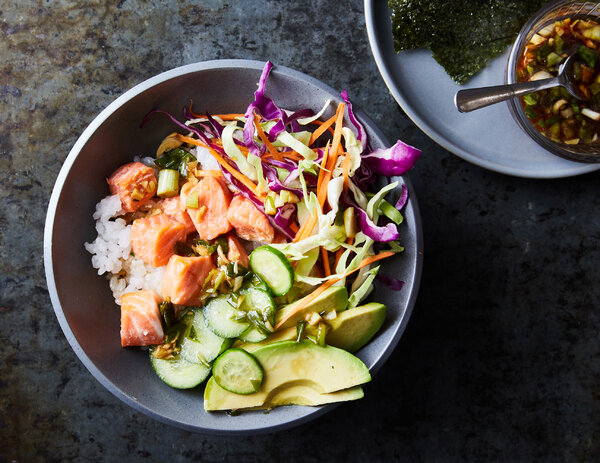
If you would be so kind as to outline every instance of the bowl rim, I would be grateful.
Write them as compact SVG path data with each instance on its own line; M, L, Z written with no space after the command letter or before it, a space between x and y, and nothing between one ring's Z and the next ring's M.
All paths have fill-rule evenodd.
M526 116L520 103L518 98L512 98L507 101L508 109L518 126L533 140L550 153L568 160L588 164L600 163L600 145L597 153L586 153L575 150L572 146L555 142L551 140L539 132L530 122ZM585 5L595 3L591 2L578 0L554 0L544 5L534 14L533 14L523 26L511 47L505 72L505 84L516 84L516 67L521 51L526 44L525 42L528 34L533 30L534 25L546 15L558 8L567 6L580 4ZM556 16L552 21L555 21L561 18L573 16L570 14ZM600 19L600 11L597 11L597 15Z
M44 230L43 253L46 281L52 305L62 331L71 347L79 359L96 380L117 398L134 409L158 421L189 431L217 435L253 435L273 432L291 428L316 418L337 407L340 402L312 408L304 415L284 422L252 429L232 430L223 430L191 425L173 420L158 413L129 395L118 387L97 367L80 345L64 314L54 277L54 269L52 249L55 217L59 200L70 170L79 154L96 130L116 111L124 104L150 88L174 78L197 72L231 68L240 69L263 70L265 61L241 59L222 59L197 62L176 67L144 80L122 94L101 111L83 131L69 152L57 176L48 205ZM414 216L416 255L412 274L413 282L404 313L394 334L384 350L376 359L370 369L372 376L380 369L394 351L410 319L418 294L421 282L424 253L422 223L418 202L408 175L404 174L401 178L411 194L410 203ZM290 68L276 64L273 71L313 85L334 96L340 94L336 90L315 78ZM370 118L355 104L353 109L359 119L383 142L389 145L387 138Z

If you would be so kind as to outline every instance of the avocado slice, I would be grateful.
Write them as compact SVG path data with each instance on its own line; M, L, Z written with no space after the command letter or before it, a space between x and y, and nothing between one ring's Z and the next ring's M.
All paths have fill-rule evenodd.
M291 383L270 394L264 404L256 409L270 409L279 406L292 405L317 406L337 402L356 400L365 396L361 386L356 386L346 389L329 393L321 393L316 390L310 385L306 384L302 381L295 384Z
M381 327L385 319L386 313L386 306L380 303L374 302L340 312L335 319L326 321L330 328L327 334L326 343L353 353L357 351L367 343ZM290 340L295 340L297 336L296 326L280 329L273 333L266 339L258 343L248 343L236 342L235 347L239 347L251 352L274 342ZM308 324L305 329L305 335L315 335L316 329Z
M367 304L346 310L338 314L336 318L327 322L331 328L326 337L326 343L353 353L357 351L366 344L381 327L385 319L386 313L386 306L377 302L372 302Z
M281 328L295 327L298 321L304 319L305 315L310 312L315 312L319 313L334 310L337 312L341 312L347 309L348 303L348 290L343 286L331 286L324 291L316 298L305 306L302 310L288 319L282 324ZM298 306L304 304L304 301L312 295L310 294L291 304L285 306L278 310L276 316L276 324L287 318L288 314L295 311Z
M370 381L371 377L368 369L361 360L346 351L330 346L319 346L309 341L282 341L267 345L256 350L253 354L263 367L265 379L260 390L254 393L246 395L233 394L220 387L212 378L208 381L204 394L204 408L208 411L237 409L262 406L268 402L269 396L275 397L289 387L301 385L321 394L326 394L351 388ZM287 400L292 400L294 396L290 395Z
M236 341L233 346L241 348L251 353L269 344L281 341L289 341L297 339L297 329L295 326L277 330L271 334L268 338L262 341L255 343ZM313 328L308 324L305 329L307 334L313 334L310 330Z

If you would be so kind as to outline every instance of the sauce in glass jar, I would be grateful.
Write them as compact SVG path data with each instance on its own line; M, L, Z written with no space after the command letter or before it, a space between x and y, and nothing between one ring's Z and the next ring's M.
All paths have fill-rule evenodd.
M526 116L538 131L552 140L572 145L600 143L600 22L587 18L566 18L546 26L533 35L517 65L517 81L521 82L541 79L556 76L561 65L571 53L575 55L572 70L576 88L582 99L578 99L569 94L565 88L557 87L540 91L520 97L520 101Z

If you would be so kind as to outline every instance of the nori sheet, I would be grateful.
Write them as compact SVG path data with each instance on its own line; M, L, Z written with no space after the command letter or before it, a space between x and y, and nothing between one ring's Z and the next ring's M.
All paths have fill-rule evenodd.
M451 1L435 0L388 0L392 15L394 42L396 52L424 47L430 48L435 59L456 82L463 83L485 66L489 59L500 54L513 42L524 23L544 4L546 0L455 0Z

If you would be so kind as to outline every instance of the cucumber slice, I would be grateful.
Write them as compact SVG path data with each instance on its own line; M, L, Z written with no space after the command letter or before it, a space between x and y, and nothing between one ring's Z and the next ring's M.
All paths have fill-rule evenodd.
M239 340L244 342L251 343L257 343L262 341L268 338L269 334L264 331L260 330L253 326L250 327L240 335L238 337Z
M242 349L236 348L230 348L218 357L213 364L213 376L218 385L230 392L244 395L253 393L259 390L262 384L264 373L262 367L255 357Z
M256 288L269 292L271 291L267 284L260 278L255 274L253 272L249 272L249 276L245 280L242 287L243 289Z
M272 297L268 291L258 288L248 288L240 292L240 297L243 298L239 308L246 312L251 312L253 311L257 313L263 321L269 321L269 323L274 324L275 322L275 318L276 306Z
M189 362L198 363L209 365L218 355L231 346L233 340L216 335L207 327L204 317L202 309L198 308L192 310L191 328L188 336L184 338L181 344L180 356Z
M181 389L189 389L197 386L203 382L211 373L211 367L198 363L192 363L185 360L179 355L173 359L167 360L155 358L152 354L154 349L150 348L150 358L152 366L159 378L171 387Z
M236 308L231 297L227 295L223 295L210 300L203 308L203 313L206 325L214 334L223 338L235 338L241 334L250 327L250 323L246 321L235 320L236 313L239 309Z
M292 287L294 282L294 271L284 254L270 246L267 245L256 248L250 255L250 266L252 271L256 274L267 284L274 295L279 296L285 295Z
M252 287L241 291L240 296L242 300L239 308L248 314L248 319L251 324L249 328L237 337L244 342L259 342L265 339L271 334L275 321L276 306L273 299L267 290L262 289L259 287Z

